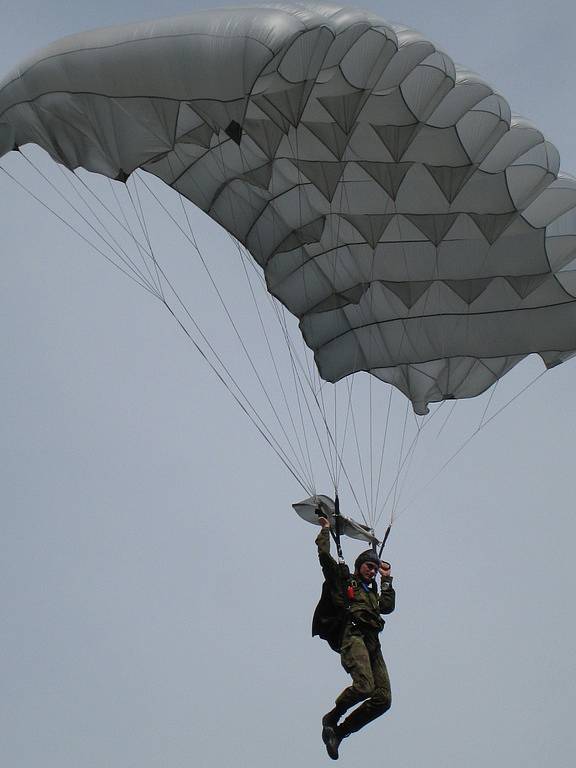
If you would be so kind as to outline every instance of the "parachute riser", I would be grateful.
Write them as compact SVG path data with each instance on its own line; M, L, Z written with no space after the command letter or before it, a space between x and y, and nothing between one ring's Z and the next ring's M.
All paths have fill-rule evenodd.
M337 494L336 493L335 497L334 526L334 539L336 546L339 563L343 563L344 561L343 553L341 545L341 520L339 498Z
M378 556L380 560L381 559L382 553L388 539L389 535L391 531L391 524L388 526L383 539L382 543L378 552ZM374 541L373 548L375 552L376 550L376 544Z

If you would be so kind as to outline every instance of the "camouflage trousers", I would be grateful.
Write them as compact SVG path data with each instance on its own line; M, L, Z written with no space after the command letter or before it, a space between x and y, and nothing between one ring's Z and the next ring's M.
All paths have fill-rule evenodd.
M364 637L348 630L344 636L340 654L342 666L352 678L352 684L341 693L336 700L336 711L340 717L348 710L357 704L363 702L360 706L345 719L338 728L339 733L343 737L355 732L387 711L391 705L391 691L389 677L378 640L366 643Z

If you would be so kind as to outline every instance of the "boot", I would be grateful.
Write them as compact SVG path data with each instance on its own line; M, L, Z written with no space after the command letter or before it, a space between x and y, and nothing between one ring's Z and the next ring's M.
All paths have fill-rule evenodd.
M338 752L341 740L335 727L328 725L323 725L322 738L329 756L333 760L337 760L339 756Z

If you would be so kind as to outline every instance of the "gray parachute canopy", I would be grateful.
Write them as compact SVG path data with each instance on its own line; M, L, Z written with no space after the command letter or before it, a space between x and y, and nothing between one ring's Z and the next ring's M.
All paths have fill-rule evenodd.
M70 170L78 167L123 180L138 167L155 175L189 199L244 243L264 271L269 289L299 320L306 343L314 350L320 375L331 383L357 371L366 371L400 389L413 403L417 413L426 413L428 402L479 395L529 353L538 353L549 367L568 359L576 348L576 180L559 173L559 153L532 124L511 114L508 103L479 77L460 67L422 35L363 11L326 4L298 4L208 10L181 17L84 33L59 41L21 64L0 83L0 153L33 141Z

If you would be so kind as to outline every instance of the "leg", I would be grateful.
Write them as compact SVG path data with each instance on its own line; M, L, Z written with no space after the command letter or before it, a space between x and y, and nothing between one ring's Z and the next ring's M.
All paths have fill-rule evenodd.
M375 685L370 657L363 638L357 635L348 634L343 641L341 652L341 661L344 668L352 677L352 685L347 688L338 696L334 709L327 713L322 720L323 729L322 736L329 756L334 760L338 759L340 742L343 737L337 724L340 717L349 709L372 695Z
M376 649L369 654L374 686L366 701L346 718L344 722L337 728L337 734L341 739L359 730L365 725L385 713L391 707L391 691L389 677L379 644Z
M349 635L341 647L341 662L344 668L352 678L352 685L345 689L336 699L336 709L342 714L355 705L371 696L375 687L375 683L370 656L363 638L357 635Z

